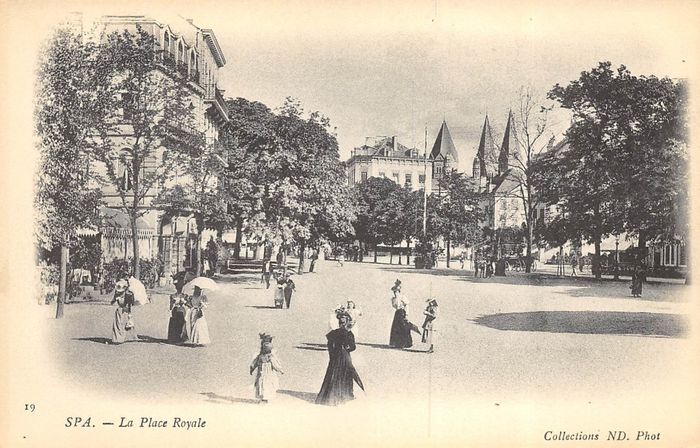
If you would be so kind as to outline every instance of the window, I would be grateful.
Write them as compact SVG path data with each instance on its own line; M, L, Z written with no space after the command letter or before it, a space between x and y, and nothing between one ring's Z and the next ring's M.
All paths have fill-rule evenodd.
M687 264L687 258L686 249L684 245L680 245L679 248L679 265L682 266L686 266Z
M435 168L435 177L441 177L442 173L442 171L443 167L440 165L436 165Z
M418 177L419 183L421 186L425 184L425 180L426 176L424 175L419 175Z
M170 51L170 37L168 32L166 30L164 37L164 54L166 58L169 55Z
M182 64L186 63L185 59L184 46L182 42L179 42L178 47L178 58L177 62Z
M392 179L395 183L400 185L399 177L399 173L398 172L394 172L392 175Z
M412 175L409 173L408 172L405 176L405 187L410 188L412 187Z
M362 171L364 172L361 172L361 180L362 182L366 181L368 177L368 173L366 171Z

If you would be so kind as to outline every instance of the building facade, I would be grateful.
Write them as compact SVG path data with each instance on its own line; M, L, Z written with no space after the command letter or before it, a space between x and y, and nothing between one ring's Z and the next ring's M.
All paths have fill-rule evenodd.
M213 148L217 145L221 128L228 120L228 112L222 91L218 86L219 70L227 63L213 30L198 27L190 20L177 17L165 22L153 17L143 16L102 16L95 22L97 34L103 38L110 33L128 31L135 35L139 29L153 36L158 46L158 62L154 75L158 80L167 81L176 78L186 84L186 94L194 120L192 124L197 133L204 136L206 148ZM165 277L194 265L194 250L198 231L194 218L190 216L170 216L153 205L153 201L162 189L192 181L184 172L176 172L168 183L152 185L139 205L143 213L137 221L137 233L140 257L148 259L160 257L164 264ZM103 197L102 223L98 229L87 230L83 233L100 239L104 263L116 259L133 257L132 232L128 217L122 209L123 203L116 185L101 185ZM123 179L120 187L127 192L131 190L129 164L122 154L115 154L113 165L118 178ZM124 147L132 143L129 128L129 118L123 111L115 146L119 146L118 139L122 139ZM162 146L144 161L143 173L157 169L163 155L169 148ZM104 174L107 168L103 163L95 162L93 169ZM212 182L218 181L214 175Z

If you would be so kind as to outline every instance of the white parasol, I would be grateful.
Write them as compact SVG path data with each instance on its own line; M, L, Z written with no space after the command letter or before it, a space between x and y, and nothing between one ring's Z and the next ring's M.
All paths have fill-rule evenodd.
M213 279L206 277L197 277L185 285L183 289L183 293L189 294L193 293L195 285L200 288L215 291L213 290L218 290L219 286Z
M143 305L151 302L147 294L145 286L142 282L135 277L131 276L128 280L129 286L129 290L133 293L135 302L137 304Z

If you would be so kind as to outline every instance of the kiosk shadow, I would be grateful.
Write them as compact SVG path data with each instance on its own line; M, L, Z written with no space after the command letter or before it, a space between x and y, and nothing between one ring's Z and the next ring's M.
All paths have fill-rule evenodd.
M288 390L278 390L278 393L290 396L310 403L314 404L316 399L317 394L313 393L296 391Z
M592 311L535 311L537 312L505 313L482 316L472 320L476 323L490 328L507 331L528 331L558 333L596 334L624 335L654 337L666 337L681 338L686 336L688 332L688 326L687 317L682 315L661 313Z

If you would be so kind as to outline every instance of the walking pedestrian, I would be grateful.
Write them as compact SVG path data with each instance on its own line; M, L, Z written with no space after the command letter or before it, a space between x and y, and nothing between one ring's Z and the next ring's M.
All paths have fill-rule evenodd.
M356 341L359 337L359 330L358 321L360 316L362 316L362 312L360 308L358 308L353 300L348 300L345 310L350 317L349 329L353 334Z
M196 346L202 346L209 345L211 341L209 333L208 324L204 312L208 305L208 300L206 295L202 294L202 289L198 286L194 286L194 292L189 301L189 306L185 316L185 339L186 343Z
M317 260L318 260L319 254L318 250L314 249L310 257L311 262L310 263L309 272L314 272L315 265Z
M255 384L256 396L260 403L267 403L276 398L277 391L279 387L279 380L276 373L284 374L280 363L273 349L272 342L273 336L264 333L260 333L260 338L261 342L259 354L255 357L250 366L250 372L251 376L257 369Z
M284 297L286 304L287 309L291 308L290 307L291 301L292 296L296 289L294 281L292 279L290 274L287 274L285 279L284 288L283 286L284 292Z
M345 312L340 312L337 316L339 328L331 331L326 335L329 355L329 362L322 386L316 398L316 404L329 405L338 405L354 399L353 383L357 383L363 391L364 386L353 364L350 353L356 349L354 334L347 329L351 317Z
M273 271L273 267L270 259L265 259L263 260L262 271L261 284L263 281L266 285L266 289L269 289L270 285L270 281Z
M423 329L422 342L430 345L427 353L433 353L436 336L435 321L437 317L438 305L437 299L433 298L428 300L428 305L423 313L426 317L422 327Z
M632 274L632 279L630 287L633 297L641 297L642 293L643 285L644 280L645 282L645 273L643 268L639 263L635 268Z
M135 303L134 295L129 289L129 285L128 281L125 277L116 282L114 296L110 304L117 304L114 316L112 331L112 344L120 344L129 341L138 340L133 320L131 314L132 307Z
M571 270L572 268L571 277L573 277L577 276L576 271L576 270L578 263L576 256L572 256L570 260Z

